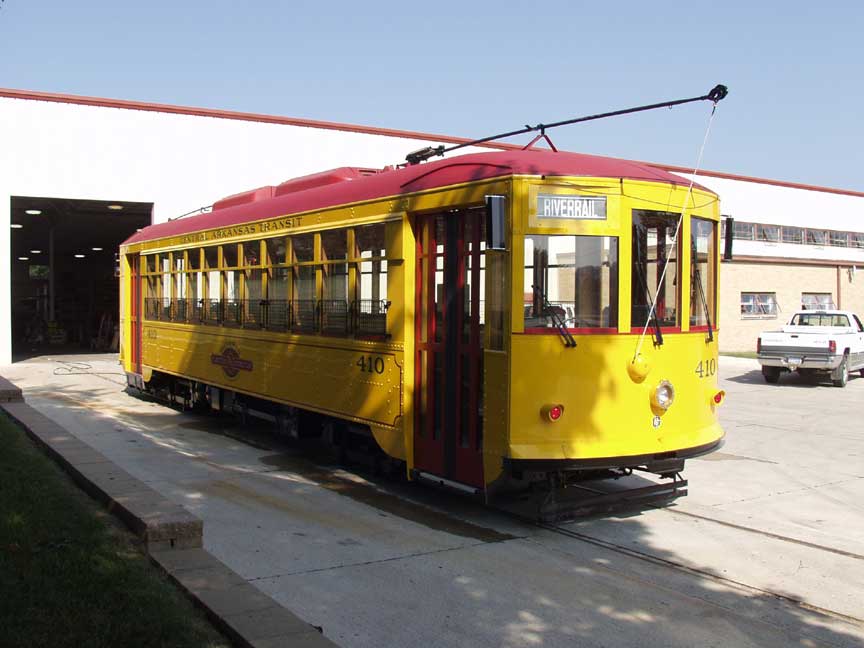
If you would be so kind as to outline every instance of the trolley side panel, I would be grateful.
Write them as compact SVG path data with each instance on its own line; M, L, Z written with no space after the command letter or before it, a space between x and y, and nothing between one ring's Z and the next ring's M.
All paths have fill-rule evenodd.
M322 412L376 426L399 427L402 413L402 350L341 341L338 346L319 339L317 344L279 339L252 338L239 330L203 330L199 327L175 327L145 323L143 339L143 363L156 370L260 397Z

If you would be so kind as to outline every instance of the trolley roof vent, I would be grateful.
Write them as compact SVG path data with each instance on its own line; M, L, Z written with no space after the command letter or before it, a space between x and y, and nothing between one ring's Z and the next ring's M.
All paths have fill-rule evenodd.
M235 194L221 199L213 204L212 209L217 210L269 199L274 197L276 188L272 186L266 186Z
M381 170L351 167L338 168L303 176L285 181L275 188L275 196L279 196L352 180L381 173Z

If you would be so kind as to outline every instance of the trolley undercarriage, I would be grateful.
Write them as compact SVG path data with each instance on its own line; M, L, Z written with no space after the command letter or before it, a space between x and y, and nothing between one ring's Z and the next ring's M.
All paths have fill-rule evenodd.
M508 465L512 486L492 495L479 489L416 470L411 472L415 480L485 499L494 508L533 522L553 523L630 508L661 506L687 494L687 480L682 477L684 458L666 456L634 457L633 461L643 461L643 465L623 466L624 458L594 460L580 463L580 469L561 469L562 461L509 461ZM145 384L136 374L128 374L128 388L185 411L210 412L238 417L244 424L250 417L272 423L276 436L297 441L316 441L318 447L327 447L335 461L355 465L379 475L384 474L394 477L406 474L404 462L388 456L377 446L368 428L339 419L253 397L194 381L154 372L153 380ZM696 448L687 455L696 456L715 448ZM638 473L659 478L659 482L644 478Z

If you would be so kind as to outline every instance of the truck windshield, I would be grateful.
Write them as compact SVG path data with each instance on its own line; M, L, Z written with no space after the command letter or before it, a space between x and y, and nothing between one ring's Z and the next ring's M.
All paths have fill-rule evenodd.
M841 314L815 313L798 313L793 316L791 324L795 326L823 326L850 327L848 316Z

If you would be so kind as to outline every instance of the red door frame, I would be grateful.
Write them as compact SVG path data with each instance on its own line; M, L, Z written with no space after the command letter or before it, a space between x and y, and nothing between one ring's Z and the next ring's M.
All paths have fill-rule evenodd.
M141 374L142 331L141 302L141 290L140 257L137 255L129 255L128 259L130 267L131 288L130 293L130 325L131 333L130 356L132 366L135 373Z
M477 487L483 487L482 448L482 421L479 415L482 345L479 322L480 304L480 248L482 212L474 210L418 216L416 223L417 243L415 353L415 466L420 470ZM470 315L464 312L466 281L466 261L471 258L470 296ZM438 259L442 257L443 295L436 295L436 272ZM436 314L437 298L442 296L440 326ZM468 324L467 341L463 334ZM467 363L467 376L462 373Z

